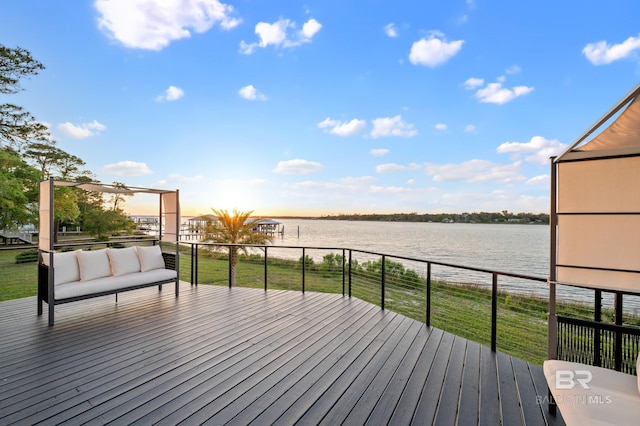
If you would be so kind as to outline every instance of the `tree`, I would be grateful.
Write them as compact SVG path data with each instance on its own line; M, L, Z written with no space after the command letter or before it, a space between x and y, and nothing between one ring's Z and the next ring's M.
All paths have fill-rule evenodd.
M20 151L27 142L35 140L42 141L49 139L49 130L44 124L37 122L33 116L21 107L10 103L0 104L0 145L8 146ZM0 44L0 94L9 95L19 93L22 89L19 84L21 79L35 75L45 68L39 61L35 60L27 50L19 47L11 49Z
M0 148L0 229L12 229L30 223L34 223L37 219L37 182L43 178L38 170L32 167L22 160L18 154L10 147Z
M125 213L121 210L106 210L94 207L85 214L84 219L84 230L100 241L107 241L114 232L121 231L130 232L135 228L135 224L131 218L127 217Z
M54 196L54 242L58 242L58 229L63 222L74 222L79 217L80 213L78 205L78 198L76 188L66 187L56 187Z
M248 254L247 247L235 245L238 244L256 244L261 245L269 243L273 241L273 237L253 230L259 219L249 219L253 211L241 212L235 209L232 216L227 210L222 209L220 210L211 208L218 219L207 223L203 240L207 242L225 243L230 244L229 248L230 264L230 284L235 287L236 277L236 267L239 260L238 255L239 251Z
M131 197L134 195L131 193L119 192L115 192L110 194L108 198L107 202L112 205L112 210L119 210L125 203L127 197ZM117 189L128 190L129 188L124 183L118 182L113 182L113 186Z

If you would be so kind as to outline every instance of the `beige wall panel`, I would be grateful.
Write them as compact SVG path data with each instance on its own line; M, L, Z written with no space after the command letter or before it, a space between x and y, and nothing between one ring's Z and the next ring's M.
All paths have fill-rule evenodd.
M162 237L162 241L166 241L173 242L178 241L179 225L180 220L179 211L179 205L178 194L176 191L171 193L166 193L161 195L161 199L163 204L164 224L165 228Z
M39 185L39 226L38 241L39 239L38 247L43 250L47 250L51 249L50 232L51 226L54 226L50 222L50 206L51 202L50 197L50 189L51 185L49 180L41 181Z
M640 270L640 216L632 215L561 215L558 219L558 264L605 268L633 270Z
M640 156L623 158L559 163L558 174L558 212L640 212Z
M595 270L588 270L558 267L557 272L557 281L561 283L592 287L607 290L614 290L634 292L640 292L640 274L629 273L625 272L614 272Z

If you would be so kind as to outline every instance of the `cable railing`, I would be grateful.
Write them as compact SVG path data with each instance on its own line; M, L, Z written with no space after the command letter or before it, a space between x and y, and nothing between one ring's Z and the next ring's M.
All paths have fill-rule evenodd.
M369 251L349 248L251 245L235 245L218 243L184 242L191 249L184 252L182 264L186 266L191 258L191 267L188 272L183 267L183 280L187 273L192 284L232 285L232 275L236 286L243 287L336 293L358 298L440 329L526 360L541 364L547 356L548 330L548 292L546 278ZM238 262L234 267L230 259L234 250L238 251Z

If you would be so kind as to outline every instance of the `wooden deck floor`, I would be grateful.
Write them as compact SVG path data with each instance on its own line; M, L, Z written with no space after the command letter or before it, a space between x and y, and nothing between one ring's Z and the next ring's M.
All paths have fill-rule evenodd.
M180 424L244 425L291 424L368 424L375 425L444 424L529 425L562 424L561 418L549 417L545 405L538 402L548 394L541 368L468 341L359 300L338 295L205 286L193 287L183 283L178 299L168 287L159 293L155 287L121 294L116 305L113 295L56 307L56 326L48 328L46 315L37 317L35 297L0 303L0 425L9 424Z

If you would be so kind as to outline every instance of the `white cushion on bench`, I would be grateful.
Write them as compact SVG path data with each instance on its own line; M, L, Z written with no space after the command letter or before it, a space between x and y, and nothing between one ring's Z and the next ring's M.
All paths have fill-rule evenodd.
M77 258L77 254L80 250L75 251L53 253L53 261L55 270L54 281L54 285L80 280L80 273ZM47 266L49 266L49 253L43 253L43 263Z
M156 269L164 269L165 265L160 246L154 245L156 246L149 246L145 247L141 246L136 246L136 248L142 272L145 272Z
M88 281L104 277L112 276L109 260L106 249L100 249L102 250L88 251L81 251L77 253L78 264L80 271L80 281Z
M636 425L640 423L640 396L638 378L635 376L604 368L591 366L579 363L555 360L546 360L543 367L548 386L567 425ZM592 375L591 381L587 384L590 389L585 389L575 380L576 384L569 389L556 389L556 372L588 370ZM576 378L583 378L583 375L576 374Z
M130 247L128 248L113 249L111 248L107 249L107 253L111 265L111 269L113 276L118 276L141 271L141 266L136 251L135 247Z
M139 272L114 277L112 276L100 278L89 281L78 281L57 285L55 288L55 299L62 299L87 295L102 292L115 290L129 287L139 285L174 279L177 277L177 272L173 270L163 269L157 269L143 273Z

